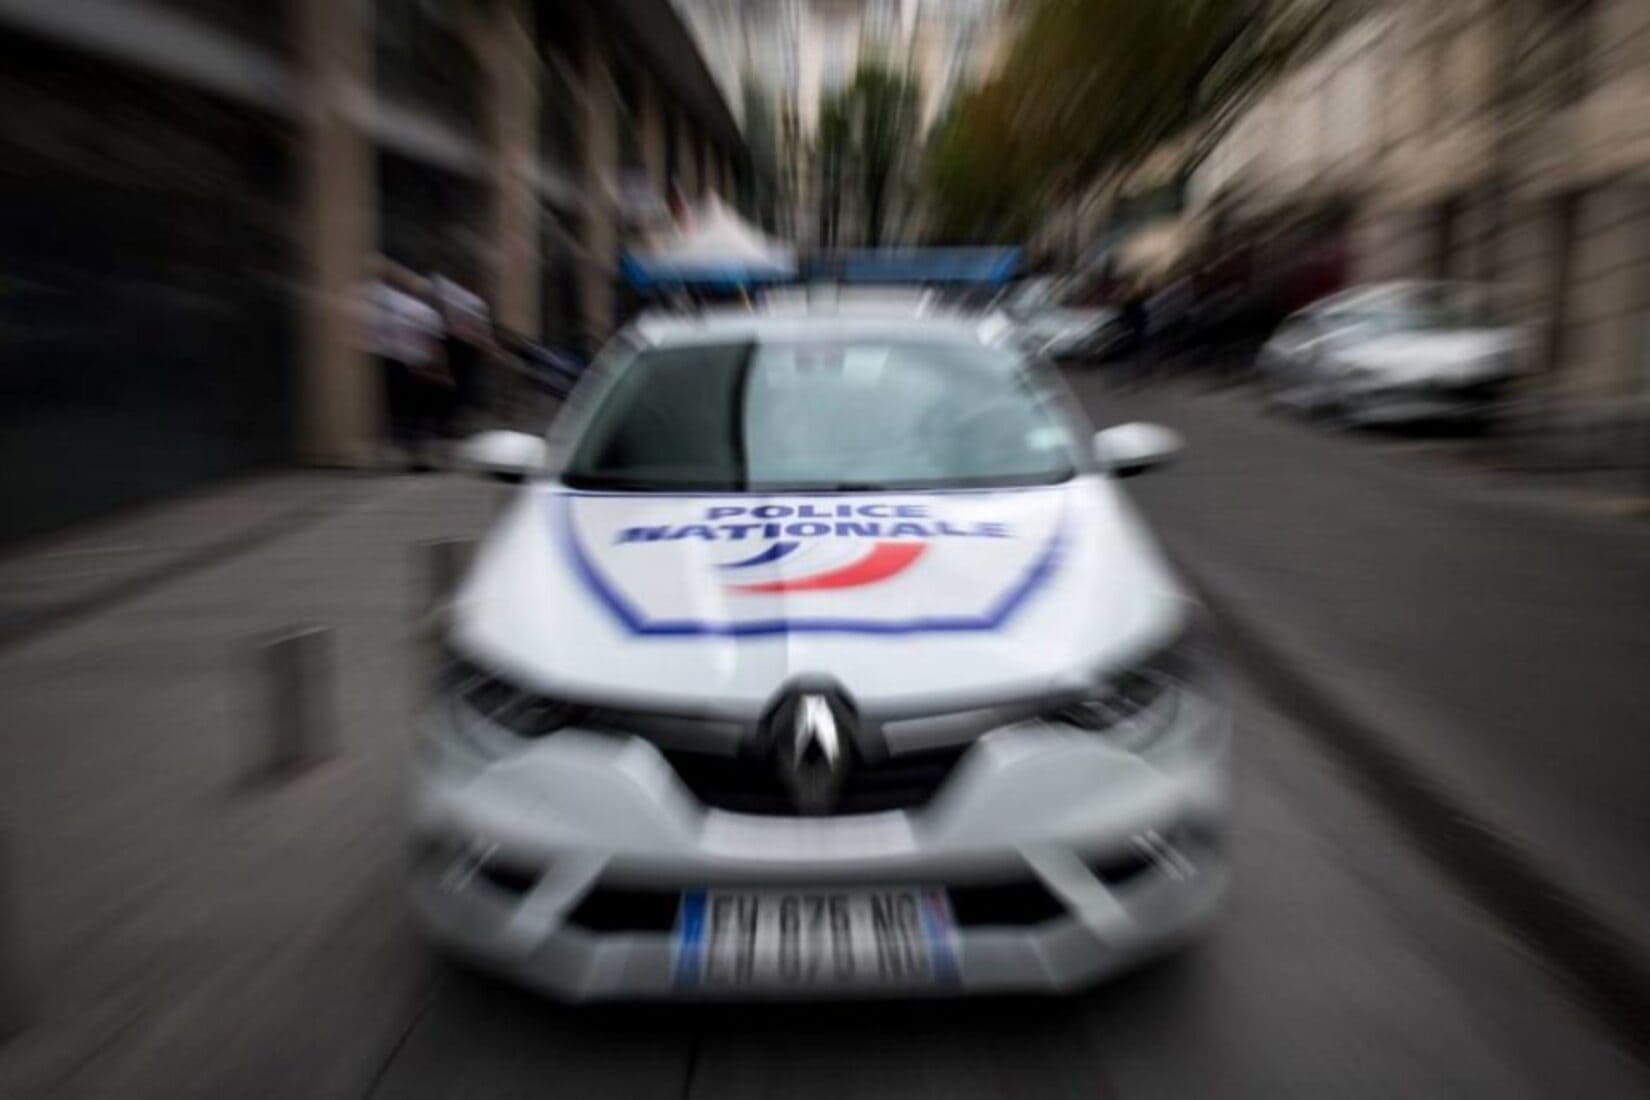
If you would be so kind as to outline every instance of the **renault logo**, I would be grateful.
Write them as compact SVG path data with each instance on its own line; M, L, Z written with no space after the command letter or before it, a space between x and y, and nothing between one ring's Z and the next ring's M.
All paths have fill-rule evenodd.
M774 744L781 777L790 791L799 812L811 814L827 813L833 807L849 766L850 754L849 732L842 725L849 718L846 708L836 707L828 696L818 693L803 693L774 712Z
M834 769L842 753L840 735L835 718L825 697L817 694L808 694L801 697L794 722L794 735L793 752L797 761L806 761L817 754L829 769Z

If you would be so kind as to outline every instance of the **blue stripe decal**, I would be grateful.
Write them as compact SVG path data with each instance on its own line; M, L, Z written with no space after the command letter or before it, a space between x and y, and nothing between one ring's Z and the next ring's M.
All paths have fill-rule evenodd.
M801 544L793 541L787 542L783 541L774 543L754 556L734 562L720 564L719 569L735 569L767 564L782 559L797 550Z
M705 949L704 938L706 894L703 890L685 891L681 897L675 973L676 984L684 986L697 985L700 976L702 959Z
M807 633L900 636L930 633L997 632L1058 570L1065 544L1069 516L1063 516L1043 550L1027 572L986 614L975 616L933 616L894 621L822 618L776 618L743 622L720 622L686 619L649 620L634 608L608 583L581 544L572 519L572 494L560 494L555 518L558 536L572 571L590 594L632 635L646 637L757 637Z

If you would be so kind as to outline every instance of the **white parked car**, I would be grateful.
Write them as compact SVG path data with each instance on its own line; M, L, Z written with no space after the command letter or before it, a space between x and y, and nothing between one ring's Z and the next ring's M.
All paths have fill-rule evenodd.
M1018 325L1021 347L1056 361L1096 361L1106 357L1120 346L1124 335L1120 323L1120 310L1109 307L1062 305L1062 297L1073 289L1069 282L1043 276L1025 280L1002 299L1002 310Z
M527 479L490 534L450 609L445 670L417 729L412 786L414 906L434 938L484 965L566 998L785 997L1072 990L1184 941L1210 917L1223 890L1229 724L1197 618L1113 478L1162 462L1179 444L1168 429L1132 423L1092 435L1059 382L1015 350L1008 326L970 317L855 315L713 315L639 321L598 358L546 441L492 432L470 450L474 464Z
M1051 307L1024 317L1020 323L1026 347L1055 361L1094 361L1107 357L1122 341L1119 310L1106 307Z
M1273 403L1358 423L1448 420L1484 424L1502 412L1511 385L1527 368L1527 348L1523 331L1502 321L1489 306L1483 289L1463 283L1414 281L1377 284L1348 291L1326 299L1290 317L1264 347L1258 364Z

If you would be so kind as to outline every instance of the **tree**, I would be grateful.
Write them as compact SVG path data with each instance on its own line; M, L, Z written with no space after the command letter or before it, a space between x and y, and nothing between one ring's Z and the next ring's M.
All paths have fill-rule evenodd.
M1145 5L1134 0L1038 0L1004 74L1022 94L1026 120L1048 155L1075 160L1087 173L1130 164L1166 140L1201 124L1214 131L1287 65L1339 24L1328 17L1354 9L1346 0L1159 0Z
M778 159L776 127L767 90L760 87L754 74L746 73L743 79L743 127L749 152L748 171L741 197L748 210L765 229L772 232L776 225Z
M1012 124L1013 96L1000 80L962 94L945 117L936 125L923 163L921 185L928 202L927 235L938 243L1009 243L1023 238L1031 229L1036 212L1035 189L1026 177L1026 154Z
M987 204L997 214L1034 209L1045 191L1124 172L1171 138L1191 134L1189 162L1199 160L1230 122L1279 72L1329 36L1364 7L1361 0L1035 0L999 76L988 87L962 101L958 113L931 151L928 179L934 187L942 225L964 219L983 194L1010 189ZM966 161L989 164L1003 163L1005 180L987 183L956 178L956 166ZM952 166L931 163L936 155Z
M862 217L864 244L874 247L882 245L888 217L904 177L917 136L919 96L917 84L907 76L882 64L863 64L846 87L822 101L816 128L817 156L820 172L820 242L827 246L840 243L842 198L851 194Z
M846 96L851 139L857 163L857 181L865 222L865 243L872 247L881 246L893 188L902 176L908 154L916 140L918 105L917 86L912 80L885 67L862 67L848 88Z
M830 249L838 244L844 188L851 156L848 117L845 98L839 94L825 97L820 104L815 136L815 152L819 173L819 192L817 240L822 248Z

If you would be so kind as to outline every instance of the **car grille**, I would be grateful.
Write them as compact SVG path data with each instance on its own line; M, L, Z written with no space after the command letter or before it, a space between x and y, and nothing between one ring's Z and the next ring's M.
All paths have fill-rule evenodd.
M798 811L771 758L747 756L732 757L681 751L666 751L666 757L684 783L704 805L733 812L761 815L798 815ZM861 763L849 771L831 813L838 815L871 813L920 807L934 797L968 748L967 744L895 755L874 765Z
M602 934L629 932L668 932L675 926L680 903L680 890L633 889L598 886L587 894L568 915L568 922L591 932Z

